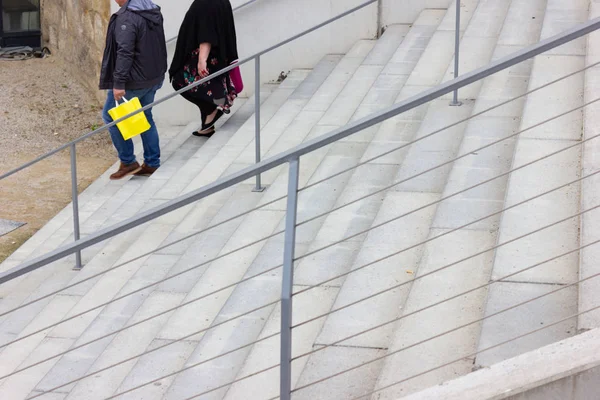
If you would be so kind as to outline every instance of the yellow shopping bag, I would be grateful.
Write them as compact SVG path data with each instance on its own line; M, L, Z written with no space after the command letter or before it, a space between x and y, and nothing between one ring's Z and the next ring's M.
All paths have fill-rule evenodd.
M149 130L151 127L144 112L141 112L117 124L118 127L124 139L128 140ZM119 119L142 108L139 98L135 97L129 101L123 97L124 102L120 105L115 100L116 107L108 111L109 115L115 120Z

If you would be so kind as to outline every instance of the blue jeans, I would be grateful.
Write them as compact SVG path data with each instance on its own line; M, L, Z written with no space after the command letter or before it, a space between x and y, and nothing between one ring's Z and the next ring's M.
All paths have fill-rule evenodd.
M158 130L153 119L152 109L147 109L145 114L151 126L151 129L141 134L144 151L144 163L150 167L156 168L160 166L160 147ZM133 143L131 139L125 141L116 125L109 129L112 141L118 153L119 159L123 164L128 165L136 162ZM162 82L152 88L135 90L127 90L125 96L128 100L138 96L142 106L146 106L154 101L156 93L162 86ZM102 115L104 122L107 124L113 121L107 111L115 107L115 100L112 90L107 90L107 98Z

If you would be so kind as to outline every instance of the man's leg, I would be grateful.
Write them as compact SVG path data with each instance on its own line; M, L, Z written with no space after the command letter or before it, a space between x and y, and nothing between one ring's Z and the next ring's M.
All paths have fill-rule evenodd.
M125 165L129 165L136 162L132 140L124 140L117 126L114 126L108 129L114 146L118 154L120 161ZM107 100L106 100L102 115L104 123L107 124L113 122L112 118L108 113L108 111L116 106L112 90L108 90L107 93Z
M144 112L151 127L148 131L141 134L144 150L144 162L148 167L155 168L160 167L160 155L161 157L159 134L155 123L153 119L152 107ZM143 107L155 101L156 93L163 84L160 84L148 90L143 96L138 96Z

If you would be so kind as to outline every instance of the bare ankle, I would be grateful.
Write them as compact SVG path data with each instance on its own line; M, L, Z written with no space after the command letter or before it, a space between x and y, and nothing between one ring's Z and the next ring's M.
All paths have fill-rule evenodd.
M208 124L212 122L215 118L217 114L217 110L215 110L215 111L208 116L207 115L206 122L204 123Z

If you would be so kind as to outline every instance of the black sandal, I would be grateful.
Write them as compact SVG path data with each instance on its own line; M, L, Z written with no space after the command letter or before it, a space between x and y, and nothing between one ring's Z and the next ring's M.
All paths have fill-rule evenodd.
M203 129L200 131L196 131L192 132L192 135L199 137L203 137L208 138L212 137L215 133L215 129L214 126L212 126L207 129Z
M203 121L202 124L202 131L204 131L214 126L219 119L224 115L224 112L222 110L218 109L216 114L212 121L209 123L208 124Z

